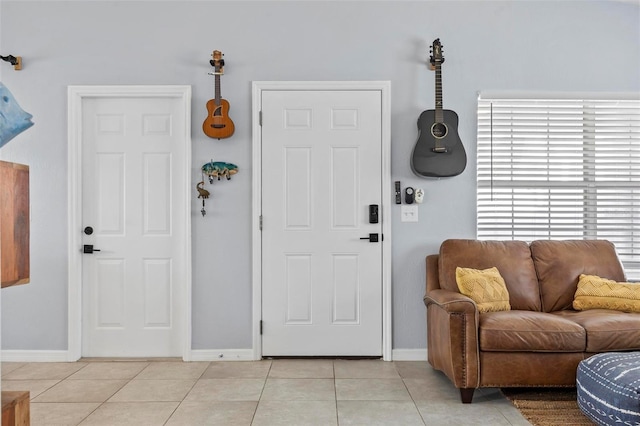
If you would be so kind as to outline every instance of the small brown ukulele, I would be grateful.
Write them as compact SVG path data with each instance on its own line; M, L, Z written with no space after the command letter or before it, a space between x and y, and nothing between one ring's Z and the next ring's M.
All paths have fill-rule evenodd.
M203 124L203 130L206 135L212 138L220 139L229 137L234 133L235 127L233 122L228 115L229 108L229 102L225 99L221 99L220 82L220 77L224 72L224 61L222 51L214 50L212 55L213 59L209 62L215 69L214 73L208 73L215 76L215 98L208 101L206 105L208 114Z

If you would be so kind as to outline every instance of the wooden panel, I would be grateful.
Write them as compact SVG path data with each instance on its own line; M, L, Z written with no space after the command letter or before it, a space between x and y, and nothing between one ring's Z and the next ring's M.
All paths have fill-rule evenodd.
M0 161L0 257L1 261L0 270L0 280L2 288L14 285L29 283L30 278L29 233L29 166Z
M30 391L1 391L2 407L2 426L30 426Z

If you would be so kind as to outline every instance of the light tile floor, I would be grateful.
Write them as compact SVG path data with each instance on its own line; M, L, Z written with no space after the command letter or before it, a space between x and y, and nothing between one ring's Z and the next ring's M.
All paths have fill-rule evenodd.
M31 394L31 422L32 426L81 425L165 425L169 426L210 425L236 426L377 425L530 425L496 389L477 389L472 404L461 404L458 392L440 372L435 371L425 362L386 362L375 360L268 360L252 362L228 362L134 361L116 360L112 361L84 360L74 363L2 363L2 390L29 390Z

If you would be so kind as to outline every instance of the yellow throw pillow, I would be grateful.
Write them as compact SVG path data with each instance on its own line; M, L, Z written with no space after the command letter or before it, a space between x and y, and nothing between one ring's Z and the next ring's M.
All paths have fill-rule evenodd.
M509 298L509 294L504 280L496 267L483 270L456 267L456 282L461 293L469 297L476 302L479 312L493 312L510 310Z
M573 307L577 310L600 309L609 309L627 312L640 312L640 283L617 282L592 275L581 274L579 280L573 303Z

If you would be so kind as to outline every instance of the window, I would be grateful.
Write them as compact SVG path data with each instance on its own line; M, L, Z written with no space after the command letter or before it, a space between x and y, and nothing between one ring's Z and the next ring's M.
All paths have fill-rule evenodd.
M511 98L481 94L478 100L477 192L477 234L479 239L525 240L546 239L607 239L614 243L629 278L640 279L640 101L638 95L605 99L573 98L550 96L544 99L531 97Z

